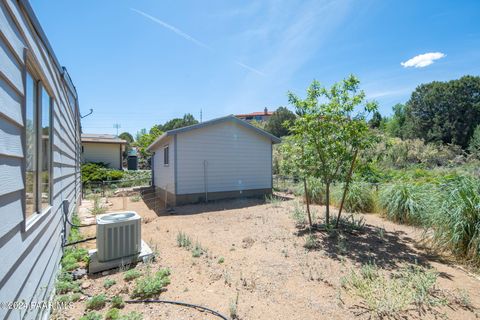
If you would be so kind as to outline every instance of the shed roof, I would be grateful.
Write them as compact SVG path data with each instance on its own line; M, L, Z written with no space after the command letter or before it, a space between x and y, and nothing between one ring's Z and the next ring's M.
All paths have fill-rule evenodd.
M82 134L81 136L81 140L82 142L101 143L112 143L125 144L128 142L125 140L121 139L117 136L108 134Z
M171 130L165 132L156 139L147 149L147 150L151 151L154 147L164 139L169 136L193 130L224 122L229 121L236 123L256 132L259 134L268 138L274 143L280 143L281 139L263 130L258 128L243 120L237 118L233 115L229 115L227 116L218 118L203 122L198 124Z

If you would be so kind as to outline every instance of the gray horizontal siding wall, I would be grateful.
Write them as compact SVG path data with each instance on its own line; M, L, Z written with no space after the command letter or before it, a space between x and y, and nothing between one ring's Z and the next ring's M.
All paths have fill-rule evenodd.
M23 301L27 302L47 300L51 295L62 252L62 242L64 223L62 208L62 200L70 200L72 212L80 196L79 162L80 138L80 127L77 102L68 97L69 87L33 26L32 21L19 0L0 0L0 222L0 257L3 261L0 265L0 302ZM22 141L24 128L23 115L24 92L25 48L30 53L37 67L41 70L43 83L53 91L55 101L52 120L52 175L53 187L51 211L41 216L26 230L23 208L24 187L23 172L24 155ZM0 318L15 319L36 319L48 316L48 310L43 309L21 310L12 310L0 309Z
M272 187L272 163L271 140L255 131L230 121L228 121L177 134L177 158L176 162L177 168L177 195L205 192L205 185L207 185L208 192L215 192L236 191L258 189L268 189ZM207 179L205 183L204 164L205 160L207 165L206 171Z

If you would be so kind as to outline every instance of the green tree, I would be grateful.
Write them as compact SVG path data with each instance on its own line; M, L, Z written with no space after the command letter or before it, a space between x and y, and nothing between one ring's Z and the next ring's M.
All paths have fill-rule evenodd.
M295 119L295 114L289 110L285 107L279 107L272 115L266 124L265 129L268 132L278 137L282 137L289 134L289 126Z
M119 138L120 138L127 141L127 143L130 143L134 142L134 138L133 137L130 133L126 132L122 132L119 136Z
M128 154L132 147L132 143L134 142L133 136L129 133L127 132L122 132L119 136L119 138L124 140L128 142L127 143L125 147L125 152L124 150L123 154L124 159Z
M480 125L478 125L475 129L471 139L470 140L468 149L471 154L480 159Z
M325 186L326 212L326 224L330 223L330 186L336 182L345 182L344 196L348 189L348 184L351 177L358 152L367 147L371 141L369 128L365 118L368 114L377 110L376 103L366 101L364 92L359 89L360 81L352 75L328 89L322 86L315 79L307 90L307 95L304 100L292 93L288 94L290 103L295 107L298 116L290 129L308 152L304 155L310 158L304 162L309 165L304 167L307 175L321 179ZM342 204L338 213L340 218Z
M282 155L280 162L280 168L281 172L301 178L303 183L309 226L312 227L312 219L310 209L310 202L307 181L308 176L314 167L315 163L313 160L316 156L311 144L305 144L305 136L301 134L295 134L285 138L280 146L280 151Z
M410 130L409 135L415 138L420 138L428 142L436 142L451 143L459 145L463 148L467 148L476 126L480 124L480 77L469 76L465 76L457 80L453 80L446 82L440 82L436 81L418 86L412 94L410 99L407 103L407 110L406 124L415 130Z
M183 118L175 118L166 122L163 126L159 126L158 128L162 131L167 131L192 125L197 124L198 124L198 121L190 114L188 113L183 116Z
M406 136L406 132L407 128L405 127L406 115L405 104L397 104L393 106L393 116L386 121L386 131L390 136L395 137L403 138Z
M368 123L371 128L375 128L377 129L381 127L383 119L381 115L378 111L375 111L372 116L372 117L368 122Z

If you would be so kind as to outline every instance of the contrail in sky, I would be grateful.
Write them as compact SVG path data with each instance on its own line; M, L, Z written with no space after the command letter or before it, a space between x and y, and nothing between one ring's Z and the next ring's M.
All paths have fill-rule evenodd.
M211 47L177 28L163 21L140 10L133 8L129 8L133 11L147 18L169 30L173 32L183 38L193 43L210 51L215 51ZM235 60L234 63L240 66L261 76L265 76L266 74L252 67L240 62Z

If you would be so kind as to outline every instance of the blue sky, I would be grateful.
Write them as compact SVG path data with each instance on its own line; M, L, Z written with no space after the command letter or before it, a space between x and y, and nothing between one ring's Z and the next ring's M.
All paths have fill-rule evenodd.
M379 101L381 114L390 114L392 105L408 100L410 93L418 84L435 80L451 80L466 74L480 75L480 1L398 0L359 0L315 1L275 0L253 1L226 0L222 1L88 0L31 0L32 5L61 63L67 67L79 93L82 115L93 107L95 113L82 120L83 131L89 133L115 133L114 122L121 125L120 131L134 132L191 112L197 119L202 108L204 120L230 114L259 111L288 105L286 95L289 90L303 96L306 88L314 78L328 86L352 73L358 76L368 97Z

